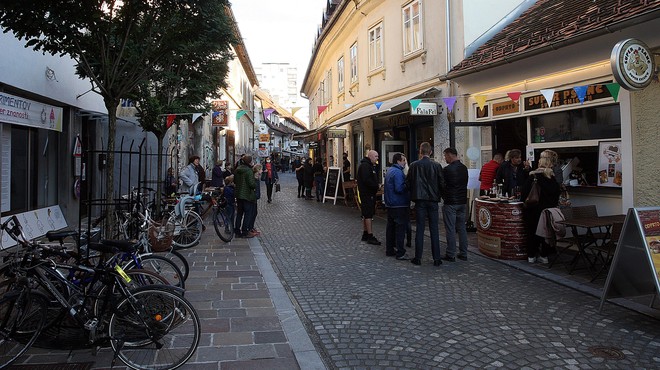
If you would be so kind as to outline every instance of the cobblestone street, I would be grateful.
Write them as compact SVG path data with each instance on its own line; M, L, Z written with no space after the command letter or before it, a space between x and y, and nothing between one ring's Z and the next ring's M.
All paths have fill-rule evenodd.
M341 204L321 203L296 198L295 177L284 173L281 177L282 192L275 194L273 204L260 201L257 225L261 232L260 240L283 284L302 314L302 320L328 366L332 368L514 368L543 369L552 368L591 369L658 368L660 364L660 321L609 303L598 313L599 299L519 270L482 256L471 247L468 261L446 262L438 268L432 265L428 238L421 267L385 256L385 221L381 212L374 221L374 234L384 243L380 247L360 242L362 229L358 210ZM441 239L444 252L444 231L441 224Z

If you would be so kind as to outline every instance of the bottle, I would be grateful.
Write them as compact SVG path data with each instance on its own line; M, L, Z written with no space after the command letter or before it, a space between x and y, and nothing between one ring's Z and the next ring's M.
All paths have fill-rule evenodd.
M504 194L503 193L503 184L498 184L497 187L497 196L498 198L502 198Z
M494 178L493 183L491 190L491 195L490 193L491 198L493 198L497 197L497 191L498 189L497 184L495 179Z

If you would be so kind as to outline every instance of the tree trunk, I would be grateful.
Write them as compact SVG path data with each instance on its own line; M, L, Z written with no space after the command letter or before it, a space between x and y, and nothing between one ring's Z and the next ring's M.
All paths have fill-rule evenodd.
M156 135L157 141L157 180L158 178L156 193L156 211L158 215L160 215L162 207L163 181L164 177L162 176L163 152L163 143L165 132L162 132L158 135Z
M115 225L115 213L116 209L114 193L114 176L115 142L117 117L116 113L119 102L119 98L104 97L104 101L108 112L108 129L107 152L107 164L106 169L107 173L106 180L106 219L108 228L105 230L113 230Z

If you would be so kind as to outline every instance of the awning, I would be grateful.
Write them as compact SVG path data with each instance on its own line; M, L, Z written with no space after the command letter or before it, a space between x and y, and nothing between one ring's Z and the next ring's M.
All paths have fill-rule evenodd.
M435 88L428 88L383 101L379 109L374 103L360 108L353 112L323 127L324 128L330 128L339 126L363 118L393 110L403 104L408 102L408 101L431 91L439 91Z

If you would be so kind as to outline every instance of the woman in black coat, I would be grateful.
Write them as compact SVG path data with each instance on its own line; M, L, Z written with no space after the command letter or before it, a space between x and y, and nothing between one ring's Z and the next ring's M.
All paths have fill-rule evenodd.
M309 200L313 199L311 195L311 191L313 186L314 172L311 158L307 158L304 163L303 168L303 179L305 190L305 200Z
M554 177L553 168L554 164L551 158L540 157L539 162L539 166L536 170L531 171L521 191L521 201L525 201L529 195L535 180L540 188L539 199L538 203L524 207L523 214L523 220L527 234L527 247L528 261L531 263L538 262L547 264L550 247L542 237L536 235L536 232L539 220L544 209L549 208L557 207L560 193L560 187Z

